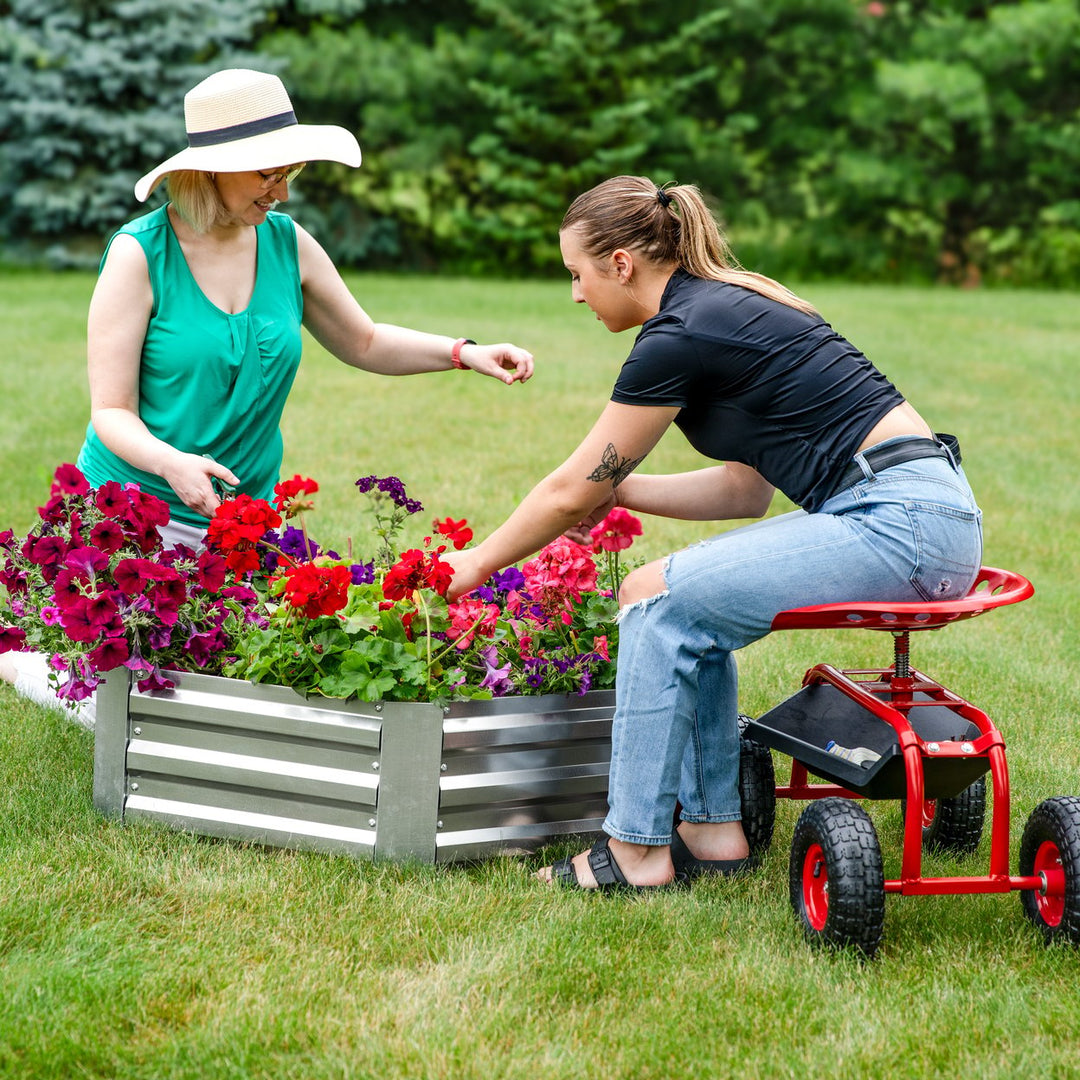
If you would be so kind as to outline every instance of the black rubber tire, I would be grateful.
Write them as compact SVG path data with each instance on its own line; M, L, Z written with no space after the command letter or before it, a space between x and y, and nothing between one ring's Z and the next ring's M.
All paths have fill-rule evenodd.
M925 851L963 855L970 854L977 849L981 840L984 826L987 802L986 776L981 776L957 796L933 800L933 819L922 827L922 843ZM906 815L907 799L901 799L901 814Z
M756 863L766 854L772 841L776 813L775 775L772 756L767 746L742 734L740 740L740 764L739 785L743 829L749 845L751 858ZM744 729L746 717L740 716L740 732Z
M793 835L789 871L790 901L808 942L816 946L840 949L852 947L871 959L880 945L884 922L884 878L880 846L872 822L862 807L848 799L828 797L810 803L800 816Z
M1040 930L1047 944L1067 943L1074 945L1080 944L1080 797L1056 797L1045 800L1037 806L1028 819L1019 849L1019 874L1027 877L1059 863L1064 875L1064 896L1047 896L1035 890L1021 890L1021 901L1025 914Z

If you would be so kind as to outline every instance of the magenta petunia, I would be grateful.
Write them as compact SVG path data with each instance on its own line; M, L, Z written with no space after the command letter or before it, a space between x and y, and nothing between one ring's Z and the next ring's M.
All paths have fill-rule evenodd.
M84 547L70 549L64 558L64 565L78 575L88 578L95 576L108 568L109 561L106 554L94 547Z
M56 469L52 486L52 494L72 494L84 497L91 489L89 484L80 470L74 464L66 463L61 465Z
M198 667L205 668L222 646L217 636L213 634L194 634L189 637L185 643L185 647L188 655Z
M106 555L112 555L122 547L126 539L122 529L115 521L103 520L94 525L91 530L90 539L91 543Z
M225 560L219 555L208 550L204 550L199 557L197 567L199 584L202 588L210 592L215 592L222 588L226 579L227 567Z
M45 536L40 538L28 537L22 548L22 554L33 564L42 567L45 572L51 570L54 575L62 566L69 547L66 541L58 536Z
M130 509L130 501L127 494L119 483L109 480L95 491L95 503L98 509L109 519L117 519L125 517Z
M21 651L26 642L26 633L23 629L16 627L0 626L0 653L12 651Z
M52 496L44 506L38 507L38 513L44 523L51 525L59 525L67 520L69 511L65 497L57 494Z
M155 496L140 490L131 484L125 488L130 502L130 508L127 517L136 530L144 529L148 530L165 525L170 521L169 505Z
M130 653L126 638L122 635L113 635L107 637L87 655L89 660L95 670L101 672L106 672L121 666L128 660Z
M68 638L75 642L88 642L97 640L101 633L90 613L90 597L79 595L70 600L61 610L60 622Z
M149 582L156 578L156 568L152 562L143 558L120 559L113 571L113 578L118 588L127 595L131 596L141 593Z
M99 680L85 680L72 675L68 680L60 685L56 692L58 698L65 701L76 702L84 701L93 695Z
M155 617L165 624L170 626L175 624L179 616L179 609L187 597L187 592L182 580L158 581L149 590L147 595L153 606Z
M172 689L175 684L165 673L162 668L154 666L146 677L138 681L138 688L140 692L147 692Z
M86 595L87 583L78 575L70 569L64 569L58 573L52 583L53 592L51 598L52 603L63 610Z

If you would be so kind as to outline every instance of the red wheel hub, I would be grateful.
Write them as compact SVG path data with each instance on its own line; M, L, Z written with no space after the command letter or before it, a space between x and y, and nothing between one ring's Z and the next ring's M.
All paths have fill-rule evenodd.
M828 876L824 852L819 844L814 843L809 846L804 858L802 880L803 905L808 922L815 931L822 931L826 924L828 913Z
M1062 867L1060 851L1057 845L1051 841L1044 841L1039 847L1036 853L1033 866L1033 874L1043 876L1045 884L1043 888L1035 892L1036 905L1040 916L1047 926L1057 927L1063 919L1065 903L1065 874Z

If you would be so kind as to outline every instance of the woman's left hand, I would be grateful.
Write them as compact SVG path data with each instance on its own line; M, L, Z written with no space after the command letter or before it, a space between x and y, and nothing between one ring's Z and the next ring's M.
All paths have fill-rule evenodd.
M465 366L479 373L494 377L509 385L517 381L525 382L533 375L534 363L532 354L526 350L509 343L501 343L489 345L462 345L459 356Z

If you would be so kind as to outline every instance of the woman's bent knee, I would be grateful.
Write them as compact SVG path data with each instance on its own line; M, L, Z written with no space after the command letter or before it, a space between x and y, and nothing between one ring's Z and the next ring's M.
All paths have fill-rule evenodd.
M663 573L663 562L658 560L644 565L630 572L622 582L618 598L620 607L626 607L666 592L667 586Z

